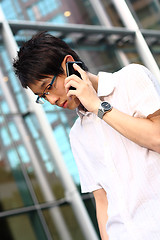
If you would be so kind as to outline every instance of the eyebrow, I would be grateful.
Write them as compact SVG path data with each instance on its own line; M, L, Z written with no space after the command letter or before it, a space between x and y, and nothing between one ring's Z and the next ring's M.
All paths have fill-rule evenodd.
M42 82L42 84L40 86L40 88L43 88L46 83L46 81ZM40 93L38 93L37 92L33 94L38 95L42 95L44 91ZM46 85L46 86L47 87L49 84Z

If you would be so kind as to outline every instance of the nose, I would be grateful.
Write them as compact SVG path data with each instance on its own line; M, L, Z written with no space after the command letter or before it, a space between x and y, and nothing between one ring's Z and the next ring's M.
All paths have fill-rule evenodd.
M47 101L51 103L49 104L55 105L56 101L58 100L58 96L54 94L48 93L50 94L46 95Z

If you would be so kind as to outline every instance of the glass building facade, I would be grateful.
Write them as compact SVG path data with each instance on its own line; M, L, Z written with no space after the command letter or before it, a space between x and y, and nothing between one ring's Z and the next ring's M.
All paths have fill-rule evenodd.
M1 226L0 231L1 238L5 240L29 240L93 240L100 239L95 214L95 204L92 194L81 194L78 172L70 147L68 134L77 116L74 111L65 110L51 105L46 102L42 108L34 103L35 98L32 93L23 89L13 72L12 61L16 54L16 49L36 32L45 30L67 42L80 56L84 60L90 71L96 74L100 71L113 72L130 63L138 63L146 65L156 76L160 82L159 68L160 64L160 0L80 0L76 1L72 0L0 0L0 25L1 29L0 36L0 222Z

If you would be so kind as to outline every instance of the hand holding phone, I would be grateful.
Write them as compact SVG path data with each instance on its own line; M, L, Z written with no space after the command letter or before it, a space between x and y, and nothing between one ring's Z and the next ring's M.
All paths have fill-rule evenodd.
M77 75L80 79L81 77L81 76L79 72L74 69L73 64L75 63L81 67L82 69L82 62L80 61L74 61L72 62L70 61L66 63L66 68L67 76L69 76L73 74ZM70 90L75 90L75 88L71 86L69 89Z

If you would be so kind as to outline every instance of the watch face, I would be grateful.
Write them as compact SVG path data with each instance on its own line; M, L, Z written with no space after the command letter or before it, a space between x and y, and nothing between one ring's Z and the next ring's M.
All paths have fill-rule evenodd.
M102 102L101 106L102 106L105 111L107 111L111 109L112 108L110 104L107 102Z

